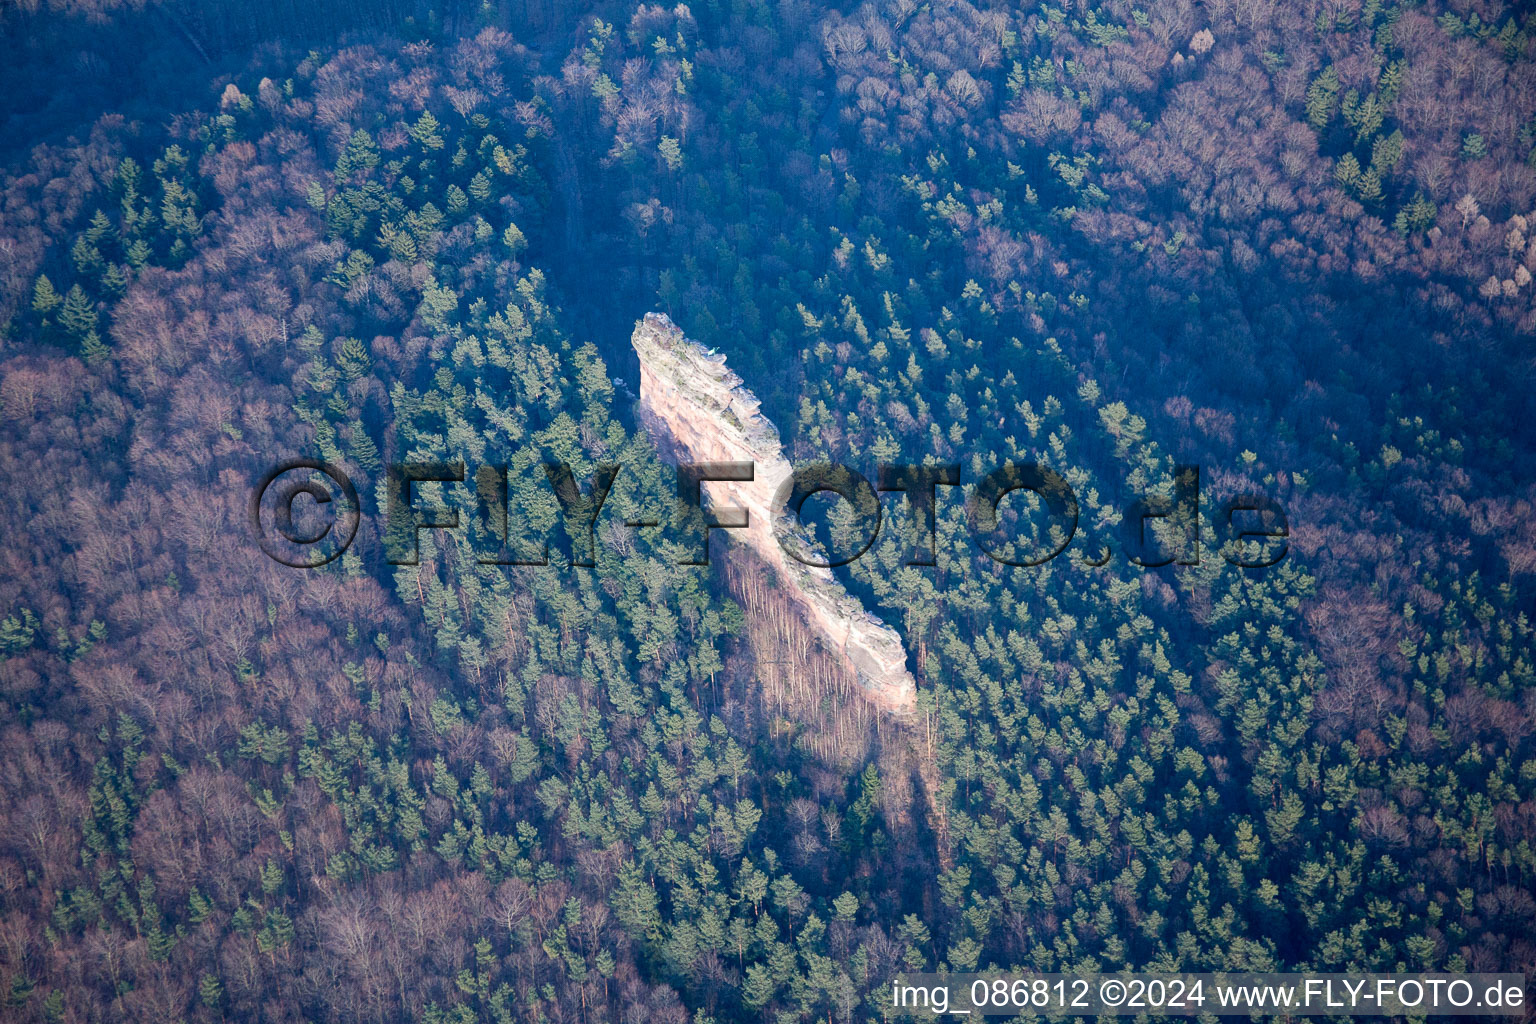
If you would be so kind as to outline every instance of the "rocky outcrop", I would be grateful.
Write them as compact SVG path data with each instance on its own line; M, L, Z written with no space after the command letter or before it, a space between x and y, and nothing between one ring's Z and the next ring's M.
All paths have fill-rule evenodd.
M897 633L850 596L828 569L806 566L786 555L776 536L773 496L792 474L776 428L759 410L759 401L725 365L725 358L688 339L665 315L649 313L637 324L632 340L641 367L639 417L663 450L680 462L752 462L755 468L753 481L711 481L703 486L715 507L737 507L747 510L747 527L728 531L729 535L752 548L779 576L789 596L826 647L845 662L871 700L894 711L907 711L915 702L915 681L907 668L905 650Z

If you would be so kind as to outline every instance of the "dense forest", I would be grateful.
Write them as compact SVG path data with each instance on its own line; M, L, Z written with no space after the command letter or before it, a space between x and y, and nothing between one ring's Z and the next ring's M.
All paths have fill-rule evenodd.
M891 1020L889 981L901 970L1536 971L1536 53L1536 13L1490 0L1060 0L1029 5L965 0L711 0L668 7L619 0L256 4L247 0L27 0L0 8L0 524L0 1019L34 1022L838 1022ZM765 578L717 536L713 565L680 565L678 536L623 524L667 517L677 484L635 415L634 321L654 309L730 360L801 462L959 464L967 488L1004 461L1036 462L1065 476L1081 506L1076 540L1045 565L1007 566L975 545L959 487L938 487L936 566L911 565L911 506L888 495L879 539L838 577L902 635L919 688L915 715L881 713L838 677ZM279 565L251 537L246 503L263 472L292 456L328 460L358 482L364 508L356 543L322 569ZM385 557L386 465L463 462L465 484L417 486L417 505L463 508L459 530L422 530L415 565ZM1220 502L1260 494L1285 508L1288 550L1275 566L1245 570L1222 558ZM1200 467L1201 519L1152 530L1172 564L1139 566L1121 537L1128 502L1175 495L1175 465ZM588 482L599 464L623 465L598 524L594 568L574 568L548 461ZM506 465L505 525L474 517L476 467ZM1049 549L1033 498L1003 504L1013 551ZM488 564L480 553L525 537L548 538L550 565ZM824 503L825 541L857 546L847 508Z

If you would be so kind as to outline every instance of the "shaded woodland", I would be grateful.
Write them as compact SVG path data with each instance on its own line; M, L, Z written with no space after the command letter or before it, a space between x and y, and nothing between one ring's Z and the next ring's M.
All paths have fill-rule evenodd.
M1522 7L1488 2L844 3L306 5L28 2L0 13L14 91L0 148L0 560L0 1016L24 1022L882 1021L897 970L1536 971L1535 485L1536 25ZM621 524L667 514L675 484L632 415L632 323L653 308L730 358L800 461L959 463L969 484L1005 459L1042 462L1068 478L1082 506L1078 537L1064 556L1035 569L1000 565L974 546L958 496L940 487L937 567L904 565L912 522L893 496L879 541L839 576L904 636L920 686L920 714L901 722L864 706L751 565L678 566L676 539ZM508 534L549 537L552 566L481 565L494 523L421 534L419 565L388 565L379 523L386 463L508 464ZM290 455L329 459L358 479L369 515L348 554L319 571L288 569L261 554L244 520L252 482ZM1200 564L1143 569L1119 550L1118 518L1132 496L1171 493L1176 462L1202 467ZM602 515L596 569L569 569L558 503L536 465L625 466ZM1245 491L1279 500L1292 525L1287 559L1246 572L1221 559L1211 509ZM1019 552L1044 543L1027 500L1007 502ZM420 488L422 502L474 507L471 485ZM851 522L832 508L825 536L846 541Z

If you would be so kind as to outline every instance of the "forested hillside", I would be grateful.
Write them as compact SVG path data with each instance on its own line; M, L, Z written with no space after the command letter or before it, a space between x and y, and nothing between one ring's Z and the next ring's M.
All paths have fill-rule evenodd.
M0 524L0 1018L22 1021L673 1022L885 1020L899 970L1536 970L1536 484L1536 285L1536 21L1518 5L1488 2L844 3L314 5L58 2L0 10L12 99L0 101ZM919 689L915 716L880 713L838 679L762 573L717 533L711 566L682 565L670 520L676 479L634 416L633 323L654 309L729 358L800 462L956 464L966 487L938 487L937 566L908 565L914 519L894 494L876 544L838 577L902 636ZM278 565L252 538L246 503L263 472L295 455L331 461L359 483L364 510L356 544L322 569ZM1044 565L1008 565L982 552L968 526L963 493L1007 459L1059 471L1081 504L1076 538ZM462 462L464 484L416 486L417 505L461 508L459 530L421 531L416 565L385 557L386 465ZM1288 550L1267 569L1231 565L1216 511L1236 494L1263 494L1285 509ZM585 485L600 464L621 465L585 568L541 464L554 460ZM1175 465L1199 466L1202 516L1129 551L1120 517L1135 497L1175 495ZM1014 562L1055 546L1021 495L1002 505ZM475 516L478 468L507 465L506 526ZM853 518L833 507L822 537L857 549Z

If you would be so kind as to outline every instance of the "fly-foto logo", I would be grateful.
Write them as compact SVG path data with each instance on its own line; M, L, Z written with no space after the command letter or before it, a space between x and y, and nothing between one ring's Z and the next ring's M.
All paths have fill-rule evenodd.
M880 464L875 487L858 471L840 464L817 463L799 467L776 489L771 502L772 530L788 556L813 568L846 565L862 556L876 542L883 520L880 492L904 494L915 526L905 565L936 565L938 487L962 487L960 465ZM355 539L362 514L357 487L341 467L315 459L292 459L273 468L258 481L250 498L249 519L259 545L275 561L298 568L317 568L342 555ZM1042 566L1066 552L1078 532L1079 502L1063 474L1036 463L1007 462L974 482L965 496L965 519L972 540L990 559L1009 566ZM1139 496L1125 507L1118 530L1124 556L1133 564L1145 567L1199 564L1201 552L1200 470L1196 465L1176 465L1172 496ZM423 503L420 486L468 483L463 462L390 464L385 481L384 554L388 565L418 564L420 531L462 529L461 509L443 500ZM704 506L702 485L711 481L752 482L756 471L752 462L681 463L677 468L677 506L671 524L682 543L678 564L708 565L711 531L749 528L750 510L732 506ZM1288 553L1289 522L1279 504L1264 495L1242 494L1223 501L1210 518L1221 558L1235 566L1256 570L1277 565ZM586 484L577 481L568 463L544 462L541 474L554 494L571 541L568 563L575 568L596 566L596 525L622 466L599 464ZM508 467L489 465L476 469L470 508L496 547L479 553L476 560L486 565L549 565L547 539L509 536ZM853 539L850 553L828 558L808 542L799 517L808 498L822 492L834 494L852 509L839 530ZM1038 500L1033 540L1004 525L1003 501L1018 491ZM1108 544L1099 543L1083 554L1084 565L1102 565L1114 555ZM663 528L661 519L626 520L628 528Z

